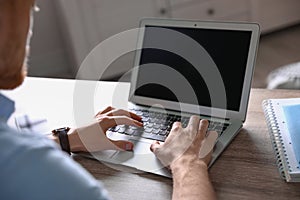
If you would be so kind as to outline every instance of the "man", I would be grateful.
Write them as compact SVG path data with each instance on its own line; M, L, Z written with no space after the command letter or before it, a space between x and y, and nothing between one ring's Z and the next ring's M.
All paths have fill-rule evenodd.
M1 184L0 199L109 199L108 195L104 188L86 171L59 149L56 143L61 144L62 138L54 135L49 138L31 134L19 133L8 127L6 123L14 109L14 102L0 94L0 178ZM208 124L207 120L201 120L197 116L192 116L187 128L182 128L180 122L174 123L170 134L164 144L157 142L151 145L151 149L161 162L168 165L173 175L174 184L173 199L214 199L215 195L208 177L207 165L210 157L200 160L198 155L207 130ZM34 6L34 0L0 0L0 89L14 89L20 85L26 75L26 58L30 49L26 45L30 31L31 11ZM95 131L88 134L103 135L103 141L95 141L96 150L102 150L105 145L118 150L133 150L133 144L127 141L112 141L105 137L105 133L108 128L120 124L142 126L141 118L133 113L109 107L96 115L96 122L86 127L70 129L66 134L71 152L88 151L90 147L84 145L81 139L87 134L85 130L91 127L100 127L99 132ZM191 144L186 147L184 152L174 150L182 148L182 144ZM79 132L83 133L79 138Z

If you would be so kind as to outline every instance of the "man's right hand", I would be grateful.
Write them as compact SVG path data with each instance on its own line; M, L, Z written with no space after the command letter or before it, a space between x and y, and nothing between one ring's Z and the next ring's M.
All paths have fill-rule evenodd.
M187 199L191 200L195 199L216 199L216 196L208 176L208 169L207 167L211 158L211 154L209 154L205 157L201 159L199 157L200 150L206 136L208 125L209 124L207 120L200 120L200 118L196 116L192 116L187 127L184 129L179 121L174 123L171 131L164 144L157 142L153 143L150 148L164 166L169 166L172 172L174 185L173 194L173 200L178 199ZM216 132L213 133L215 136Z
M178 163L182 160L187 161L193 161L198 162L199 158L199 154L201 147L206 135L207 129L209 124L207 120L202 120L197 116L192 116L187 127L185 128L182 127L180 122L175 122L172 127L171 131L164 144L161 144L158 142L153 143L150 148L153 152L158 158L164 166L168 166L172 169ZM210 161L211 153L201 160L205 163L202 164L208 165Z

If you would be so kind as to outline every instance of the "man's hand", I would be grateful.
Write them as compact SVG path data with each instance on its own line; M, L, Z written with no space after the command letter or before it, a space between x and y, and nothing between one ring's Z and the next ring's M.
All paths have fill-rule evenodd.
M120 109L116 109L112 107L108 107L95 115L96 122L85 127L82 127L69 131L69 137L71 149L72 153L78 151L92 152L111 149L112 150L133 150L133 143L126 141L114 141L106 137L106 132L108 129L117 125L130 125L142 127L144 125L141 121L141 117L133 113Z
M209 179L207 166L211 158L211 153L201 159L199 157L199 153L207 135L208 121L206 120L200 120L200 118L196 116L192 116L187 127L183 129L180 122L176 122L174 123L171 131L164 144L157 142L153 143L150 148L158 158L164 166L169 166L172 172L174 188L172 200L185 199L193 200L200 199L217 199ZM208 132L209 135L216 135L216 132Z
M199 155L202 144L205 139L208 126L208 120L200 120L200 118L196 116L192 116L187 127L183 129L180 122L175 122L172 127L171 131L164 144L161 144L158 142L153 143L150 148L158 158L164 166L170 166L172 170L172 167L176 164L178 160L199 160ZM204 163L208 165L210 161L210 154L203 159Z

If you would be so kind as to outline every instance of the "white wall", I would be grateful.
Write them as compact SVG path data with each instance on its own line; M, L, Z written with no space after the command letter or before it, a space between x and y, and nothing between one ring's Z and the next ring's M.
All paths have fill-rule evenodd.
M40 12L34 14L34 28L33 30L34 34L31 41L31 52L29 64L29 76L55 77L59 77L72 78L72 69L64 40L59 21L54 0L37 0L37 4L40 8Z
M286 27L300 22L299 8L300 4L299 0L219 0L175 0L79 0L37 0L37 4L41 7L41 11L35 14L35 18L34 35L32 40L32 44L29 75L51 77L75 77L78 69L81 63L88 53L100 42L115 34L138 26L139 19L145 17L178 17L186 19L209 20L252 21L260 23L263 32L268 32ZM108 80L117 77L132 68L133 53L116 60L105 73L104 80ZM79 77L85 79L94 79L95 72L91 70L92 73ZM100 69L99 63L95 62L95 68ZM236 5L235 9L231 9L232 5ZM213 13L208 12L213 8Z

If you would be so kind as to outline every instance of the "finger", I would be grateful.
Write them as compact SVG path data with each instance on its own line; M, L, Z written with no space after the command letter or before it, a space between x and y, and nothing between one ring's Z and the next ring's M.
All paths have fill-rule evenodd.
M110 106L107 107L103 110L97 113L95 116L96 117L100 115L104 114L110 111L116 109L114 107Z
M172 126L171 131L173 131L179 128L182 128L182 126L181 122L174 122Z
M150 146L150 150L155 154L156 154L157 150L158 149L162 146L161 145L159 141L157 141L153 142Z
M142 121L142 117L134 113L130 112L129 113L130 117L138 121Z
M215 145L216 141L218 137L218 133L215 131L209 131L208 134L208 136L203 140L200 151L199 156L200 159L208 157L210 157L211 154Z
M192 129L193 130L198 130L200 122L200 118L197 116L193 115L192 117L191 115L188 125L188 127Z
M182 129L182 125L181 122L174 122L171 129L169 134L165 140L165 143L169 143L172 139L176 137L178 130Z
M111 140L112 143L117 147L122 150L127 151L132 151L134 146L134 144L132 142L120 140L116 141Z
M143 126L143 123L133 119L126 116L108 116L107 119L108 117L108 123L107 125L108 127L112 127L118 125L129 125L141 127Z
M203 140L204 140L208 127L209 123L208 124L208 120L203 119L199 121L201 122L200 123L198 128L198 132L195 138L194 143L196 146L200 147Z
M112 110L106 113L107 116L125 116L129 117L138 121L141 121L142 119L143 118L139 116L134 113L121 109L115 109L113 110Z
M209 162L210 163L212 159L212 155L213 151L209 152L205 157L201 158L200 159L204 161L207 166L209 166Z

